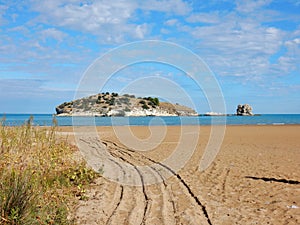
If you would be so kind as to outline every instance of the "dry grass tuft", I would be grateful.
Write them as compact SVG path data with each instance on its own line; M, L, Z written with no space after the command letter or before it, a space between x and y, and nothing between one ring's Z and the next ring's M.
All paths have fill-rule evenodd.
M90 183L99 175L92 170L87 168L83 161L74 160L73 153L78 150L64 140L57 138L55 120L51 128L44 128L31 126L33 118L30 118L26 124L22 126L10 127L4 126L3 120L0 124L0 224L6 225L11 224L73 224L69 211L70 207L78 198L85 199L84 186Z

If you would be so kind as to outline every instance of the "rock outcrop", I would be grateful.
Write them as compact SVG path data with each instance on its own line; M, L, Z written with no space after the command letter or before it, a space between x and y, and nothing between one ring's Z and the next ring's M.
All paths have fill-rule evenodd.
M196 116L198 115L196 111L188 107L177 104L173 104L164 102L159 102L159 99L150 97L142 98L137 98L133 95L126 94L121 96L116 93L107 93L103 93L94 95L84 98L76 100L70 102L66 102L56 107L56 112L58 116L99 116L103 117L110 116Z
M252 107L248 104L244 104L244 105L239 104L237 107L236 114L239 116L250 116L254 115L252 111Z

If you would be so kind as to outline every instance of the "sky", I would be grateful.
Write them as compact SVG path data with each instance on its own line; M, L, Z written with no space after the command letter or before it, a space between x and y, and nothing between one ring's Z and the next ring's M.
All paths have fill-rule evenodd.
M85 0L0 0L0 113L54 113L57 105L74 99L81 81L92 64L107 53L127 44L149 40L162 41L180 46L197 55L209 69L220 88L226 107L226 113L234 113L237 105L247 103L252 106L254 113L300 113L300 0L213 0L209 1L191 0L147 0L143 1L133 0ZM127 66L111 75L107 83L99 84L99 92L107 91L134 94L138 96L147 95L157 96L167 100L194 107L200 113L211 111L212 99L207 97L205 86L207 81L202 80L200 85L187 73L172 65L156 62L139 62ZM183 91L189 99L182 95ZM182 61L187 60L182 56Z

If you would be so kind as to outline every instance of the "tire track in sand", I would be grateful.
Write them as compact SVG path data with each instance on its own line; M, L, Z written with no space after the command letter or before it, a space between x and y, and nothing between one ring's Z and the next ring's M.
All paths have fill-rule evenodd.
M122 220L116 221L118 217L126 218L126 214L119 215L121 210L122 206L126 208L133 208L136 204L136 199L132 197L139 192L131 190L133 188L114 182L112 182L104 177L100 177L100 178L96 180L96 185L91 185L91 188L86 193L89 199L86 201L80 201L79 205L75 212L75 217L77 224L119 224L126 224L126 220ZM101 148L103 151L103 144L98 141L94 138L84 137L79 140L82 148L84 148L85 154L91 151L92 157L99 157L101 154ZM109 159L114 165L120 169L120 176L125 177L126 173L121 164L118 160ZM140 223L134 222L130 224L138 224ZM98 187L101 185L101 188Z
M146 156L140 153L130 149L124 147L117 144L113 142L105 140L104 142L108 149L112 146L119 151L128 155L131 159L135 159L139 157L142 159L159 166L163 168L173 175L178 180L181 185L187 191L186 196L193 199L196 203L197 206L200 207L206 219L206 222L211 225L212 224L205 206L193 192L190 187L180 175L174 171L169 167ZM152 166L148 166L150 167L157 173L161 176L160 172ZM175 205L173 200L171 200L172 202L173 208L175 211L176 206ZM165 186L166 187L167 186L164 180L165 179L162 179ZM175 212L173 217L177 218ZM192 214L192 216L197 216L194 214ZM168 195L171 196L171 194Z
M91 203L95 204L93 197L84 204L79 207L79 215L76 211L77 218L81 217L80 212L85 211L87 215L84 217L89 217L88 220L83 220L77 221L81 224L208 224L212 224L205 206L190 188L181 175L177 173L167 166L148 157L140 153L117 144L113 142L107 141L100 142L98 139L85 137L81 140L84 145L87 153L90 149L96 157L95 151L99 152L105 148L113 158L114 163L121 169L123 178L127 175L120 161L131 166L137 174L140 180L140 186L129 186L116 183L104 179L103 185L106 186L105 191L105 198L98 199L99 208L96 215L94 211L87 212ZM145 185L145 176L138 166L146 165L148 169L147 172L162 180L152 185ZM166 173L172 174L171 178L167 180L163 179ZM107 190L110 186L115 186L115 191Z
M147 196L144 189L142 184L142 191L138 190L138 188L125 185L119 184L122 188L123 192L122 193L122 197L116 206L114 210L105 224L142 224L147 211L148 203ZM136 168L136 166L125 159L116 154L116 151L111 151L110 153L113 157L118 159L131 165L135 169L138 174L141 172ZM126 172L120 163L111 159L110 160L114 163L121 169L124 179L126 175ZM143 217L139 216L130 216L132 212L136 209L136 211L141 211L141 208L143 208ZM140 203L141 197L146 199L144 205L146 206L141 206L144 204L138 204L138 200ZM141 182L143 185L143 180L141 177ZM103 143L104 144L107 148L107 143ZM141 196L138 199L137 198L137 195Z
M163 177L159 171L153 167L149 166L153 173L157 174L160 179L156 179L156 185L145 186L145 191L149 192L149 206L146 213L144 223L147 218L147 223L152 224L178 224L174 216L176 212L174 198L168 190L168 187ZM113 150L118 151L122 155L117 157L122 158L127 158L126 162L131 161L135 161L135 157L132 156L129 152L135 152L130 150L126 151L121 147L112 142L108 141L104 141L104 144L109 147L110 150L115 149ZM142 173L139 174L142 176ZM132 164L135 162L131 162ZM162 182L159 181L162 180ZM140 160L139 163L140 165Z

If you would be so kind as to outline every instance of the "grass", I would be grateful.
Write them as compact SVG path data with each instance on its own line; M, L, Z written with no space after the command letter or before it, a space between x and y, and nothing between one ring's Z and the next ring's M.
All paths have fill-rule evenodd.
M10 127L4 125L3 120L0 124L0 224L6 225L33 224L74 224L70 210L79 199L85 199L85 187L99 175L92 170L87 168L85 162L75 159L74 154L77 150L75 146L70 145L67 141L57 136L56 131L56 123L50 128L35 127L31 125L34 118L30 118L26 124L22 126Z

